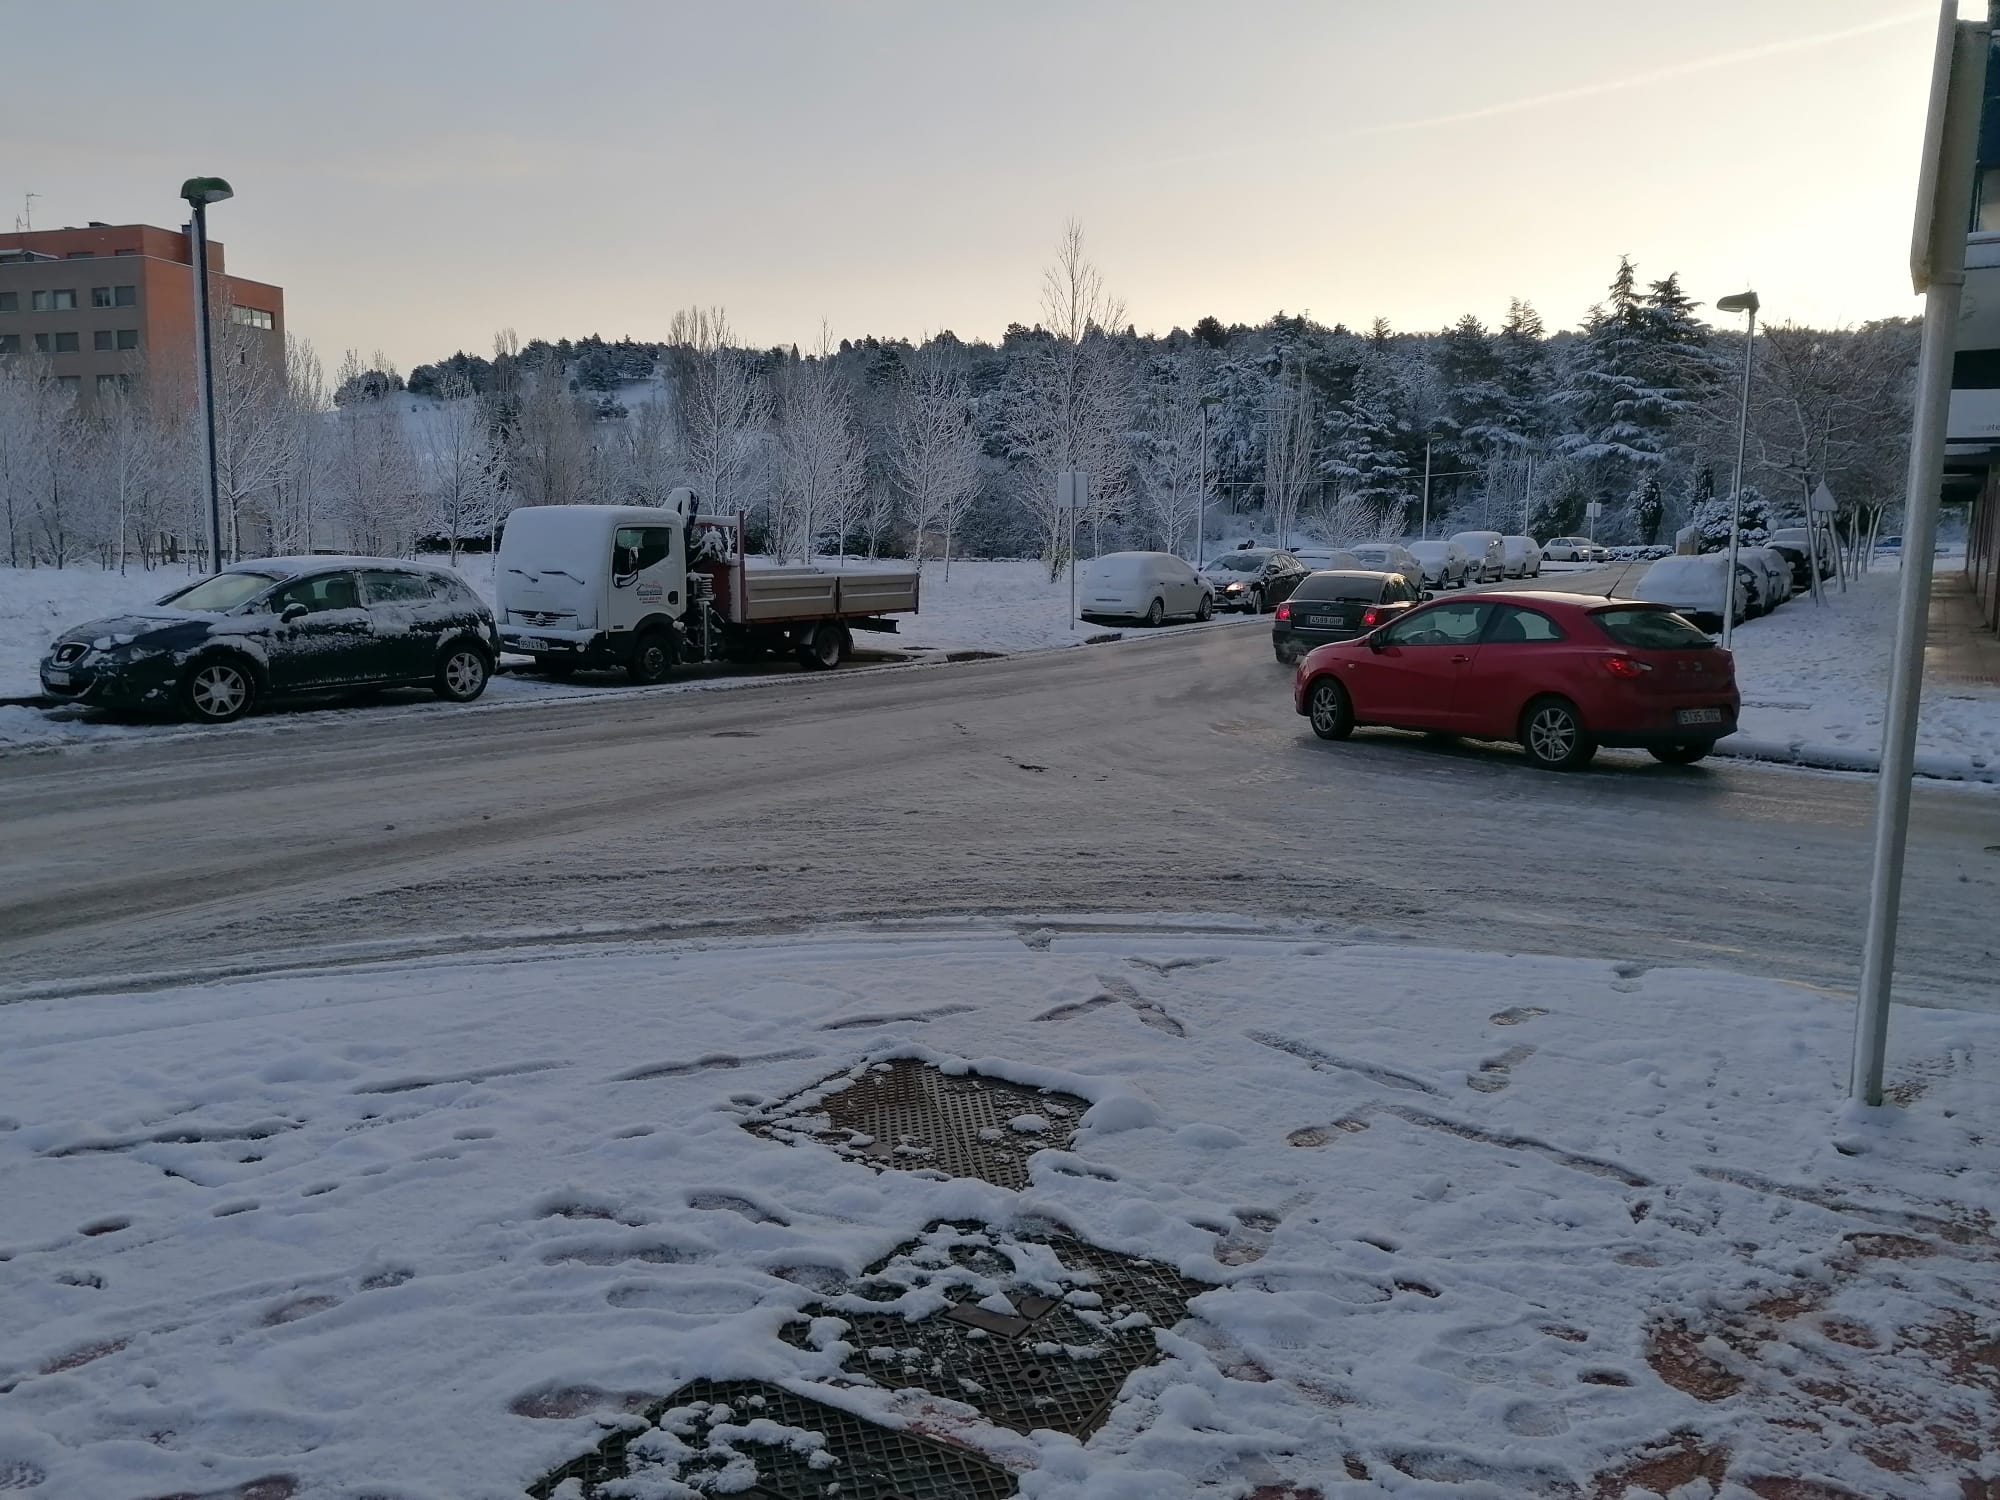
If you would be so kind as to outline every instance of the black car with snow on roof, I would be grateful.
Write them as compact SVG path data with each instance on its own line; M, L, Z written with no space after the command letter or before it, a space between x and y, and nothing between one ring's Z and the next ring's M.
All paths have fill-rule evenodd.
M174 709L199 722L220 723L242 717L262 698L420 685L451 701L468 702L483 693L501 645L493 613L464 580L447 568L393 559L303 556L245 560L123 616L90 622L57 636L40 665L41 684L50 698L108 708Z

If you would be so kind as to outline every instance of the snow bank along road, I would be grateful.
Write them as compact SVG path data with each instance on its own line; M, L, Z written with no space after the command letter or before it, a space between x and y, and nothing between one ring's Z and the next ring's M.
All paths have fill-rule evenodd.
M286 735L185 736L3 763L0 802L0 999L95 987L112 975L252 969L409 947L480 949L548 933L669 932L707 923L771 930L834 919L910 918L957 912L1234 911L1317 920L1344 936L1729 967L1846 989L1857 962L1872 787L1867 781L1727 764L1675 770L1624 752L1575 777L1538 775L1511 748L1435 746L1403 734L1364 732L1346 745L1319 744L1295 715L1262 626L1248 625L1079 651L857 675L812 676L755 691L552 703L537 713L301 717ZM1901 966L1906 997L2000 1009L1993 964L2000 945L2000 800L1978 791L1920 789L1915 802Z

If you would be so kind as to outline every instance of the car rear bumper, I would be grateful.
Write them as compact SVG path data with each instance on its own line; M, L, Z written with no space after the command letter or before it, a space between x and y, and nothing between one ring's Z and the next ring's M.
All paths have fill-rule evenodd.
M1616 727L1600 729L1592 727L1592 737L1601 745L1614 748L1642 748L1699 742L1713 742L1736 732L1740 713L1736 704L1707 697L1700 700L1685 700L1649 709L1641 716L1624 718ZM1683 723L1678 716L1684 710L1699 712L1712 711L1720 716L1713 722Z
M1302 629L1286 624L1274 625L1272 636L1274 648L1291 659L1297 659L1320 645L1356 639L1367 633L1367 628L1358 625L1352 628L1332 629Z

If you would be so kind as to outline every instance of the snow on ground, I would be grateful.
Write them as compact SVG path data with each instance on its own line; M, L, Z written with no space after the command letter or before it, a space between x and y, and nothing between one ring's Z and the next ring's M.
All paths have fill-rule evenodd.
M1808 594L1797 595L1769 616L1737 626L1732 642L1744 705L1739 734L1723 744L1727 750L1872 763L1880 757L1900 575L1895 559L1885 559L1842 592L1833 580L1824 585L1825 604L1816 606ZM1965 778L2000 779L2000 683L1967 683L1928 673L1920 705L1919 769L1929 774Z
M1977 1349L1995 1326L1999 1017L1899 1009L1892 1072L1906 1106L1865 1114L1842 1106L1852 1010L1804 988L1714 973L1587 961L1348 946L1238 922L1140 928L1121 923L858 932L752 943L526 951L0 1007L0 1487L95 1500L224 1495L471 1500L505 1497L598 1443L605 1421L696 1376L774 1378L893 1423L949 1432L1017 1471L1026 1500L1335 1495L1565 1496L1718 1493L1937 1497L1992 1471L2000 1393ZM817 1274L853 1275L943 1218L1003 1226L1032 1214L1113 1250L1165 1259L1204 1288L1091 1440L1000 1432L950 1402L873 1387L828 1389L839 1355L778 1339ZM1072 1150L1037 1153L1025 1191L866 1166L813 1142L785 1145L741 1128L760 1106L893 1055L914 1055L1068 1090L1093 1103Z

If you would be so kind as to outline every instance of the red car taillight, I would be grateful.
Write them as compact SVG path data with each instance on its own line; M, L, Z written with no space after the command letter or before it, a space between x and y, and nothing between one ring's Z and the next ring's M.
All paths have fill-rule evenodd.
M1604 658L1603 666L1613 675L1628 680L1636 679L1653 670L1651 665L1628 657L1615 656Z
M1380 622L1380 611L1371 608L1365 611L1362 620L1363 627L1374 627Z
M1280 622L1287 622L1291 617L1291 607L1289 603L1282 603L1277 606L1275 613L1275 619Z

